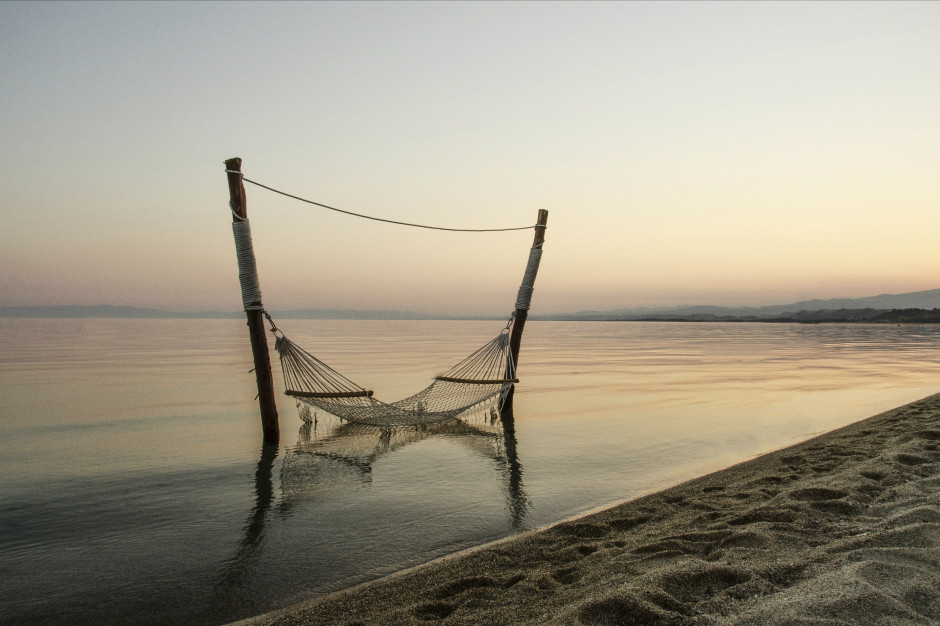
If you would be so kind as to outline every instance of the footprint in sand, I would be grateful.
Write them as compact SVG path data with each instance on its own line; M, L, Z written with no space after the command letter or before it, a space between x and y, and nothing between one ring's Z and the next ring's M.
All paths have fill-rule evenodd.
M738 526L761 522L776 523L788 523L796 521L799 516L797 512L788 508L764 507L758 507L727 521L728 525Z
M793 491L788 494L791 499L809 503L812 508L821 512L839 515L855 515L862 509L859 504L842 500L851 494L842 490L817 487L811 487Z
M619 518L609 521L608 525L612 528L617 531L623 532L631 530L643 524L651 519L651 516L647 515L639 515L639 516Z
M743 569L727 565L709 564L704 563L697 566L684 565L682 569L664 574L660 579L660 587L671 596L682 603L691 604L715 595L727 589L746 582L752 578L752 574Z
M614 624L634 624L640 626L658 624L681 624L685 622L684 618L672 612L666 611L632 594L625 594L620 596L587 603L582 606L577 615L579 623L595 626Z
M483 588L499 588L504 589L510 587L523 579L524 575L517 575L510 578L503 580L496 579L488 576L481 576L469 577L456 580L443 585L436 590L435 594L439 599L443 599L457 595L470 589Z
M752 550L764 550L772 548L776 545L772 538L767 533L744 530L732 534L721 541L717 547L722 548L742 548Z
M896 461L904 465L911 466L923 465L931 462L930 459L922 456L910 454L898 454L895 458Z
M587 556L594 553L599 549L598 546L591 544L583 544L575 547L575 549L583 556Z
M800 489L790 492L789 496L794 499L802 501L815 502L835 500L849 496L847 492L841 490L817 487Z
M423 621L437 621L445 619L453 613L457 607L453 604L442 602L435 602L422 604L415 608L414 613L417 618Z
M885 526L889 528L898 527L902 527L920 523L933 524L940 527L940 507L929 505L922 505L899 513L889 518L885 522Z
M755 480L756 484L763 485L780 485L790 480L786 477L775 475L770 475L762 478L756 481Z
M940 430L927 429L915 432L914 435L920 438L929 440L940 441Z
M657 557L680 554L685 555L693 554L700 555L705 555L711 552L716 545L733 534L733 531L722 529L687 533L667 537L660 541L640 546L633 550L633 554L648 554Z
M508 578L500 579L488 576L478 576L462 578L445 584L437 588L434 594L440 601L421 604L414 609L414 616L423 621L437 621L447 618L458 608L459 604L445 601L470 590L485 589L496 591L509 588L525 579L525 575L519 574Z
M559 563L575 561L591 555L599 550L599 546L595 544L580 544L562 548L552 555L551 562Z
M581 579L582 575L579 569L574 567L565 568L557 569L551 572L551 578L563 585L569 585L574 583Z

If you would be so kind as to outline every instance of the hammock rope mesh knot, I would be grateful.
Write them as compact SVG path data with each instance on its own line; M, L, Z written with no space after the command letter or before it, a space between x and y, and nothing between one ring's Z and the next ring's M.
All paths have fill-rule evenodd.
M276 349L279 355L287 395L294 397L297 401L333 415L346 422L377 427L387 430L453 420L469 410L487 408L500 402L517 381L510 346L510 324L499 334L449 370L439 376L425 389L407 398L391 403L385 403L373 397L373 392L347 378L300 347L277 330Z

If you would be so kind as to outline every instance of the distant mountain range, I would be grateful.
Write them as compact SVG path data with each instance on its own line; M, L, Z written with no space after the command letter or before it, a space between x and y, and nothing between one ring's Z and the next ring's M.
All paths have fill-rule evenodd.
M607 311L585 311L568 314L548 315L532 315L529 319L552 321L734 321L801 322L853 321L929 323L935 317L940 316L940 299L940 289L901 294L884 294L871 297L848 299L810 300L788 304L759 307L727 307L702 305L656 308L619 309ZM237 319L245 314L241 311L174 312L156 309L101 305L97 306L58 305L54 306L0 306L0 317L69 318ZM270 312L274 319L414 320L445 320L502 319L502 316L447 316L401 311L374 310L296 309Z
M911 309L930 311L940 308L940 289L901 294L885 294L869 297L846 299L810 300L793 303L760 307L727 307L703 305L691 305L674 307L622 309L606 311L584 311L571 314L538 316L532 316L532 319L576 321L759 321L854 321L869 320L891 311Z

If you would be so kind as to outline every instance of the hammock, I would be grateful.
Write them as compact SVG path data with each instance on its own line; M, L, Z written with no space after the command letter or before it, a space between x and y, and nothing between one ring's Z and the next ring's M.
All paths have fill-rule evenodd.
M445 373L439 376L425 389L407 398L391 403L382 402L373 397L373 392L353 382L281 334L276 337L275 348L279 355L287 395L302 403L326 412L350 423L373 426L386 430L453 420L468 410L487 407L503 399L517 379L511 353L509 332L511 323L502 332Z
M278 437L277 415L271 391L270 373L261 315L267 318L276 337L275 347L279 355L287 394L303 405L324 411L347 423L378 427L387 432L398 428L451 421L474 409L481 409L511 401L514 383L518 382L515 363L540 261L548 212L541 210L535 227L535 238L517 297L515 309L504 329L494 338L434 380L427 388L403 400L387 403L374 399L372 391L350 380L284 336L263 307L249 224L245 210L243 182L248 182L276 193L323 208L362 218L406 226L439 230L485 232L528 229L533 227L486 229L453 229L388 220L350 212L292 195L245 178L240 171L241 159L226 160L230 189L235 241L243 303L248 316L259 386L259 397L263 392L270 402L262 398L262 416L266 440L276 441ZM301 411L301 418L309 419L309 411ZM260 358L256 346L264 353Z

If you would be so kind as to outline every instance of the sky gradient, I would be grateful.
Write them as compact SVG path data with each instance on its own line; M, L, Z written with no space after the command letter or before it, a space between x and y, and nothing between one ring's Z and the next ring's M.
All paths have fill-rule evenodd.
M940 288L940 2L728 3L2 3L0 7L0 305L107 304L186 310L237 310L241 305L223 159L240 156L246 177L326 204L391 219L473 229L534 224L538 208L550 211L543 261L533 300L533 314L688 303L751 305ZM248 206L266 308L309 308L400 309L434 313L497 314L511 311L533 233L462 234L422 231L357 220L300 204L247 185Z

